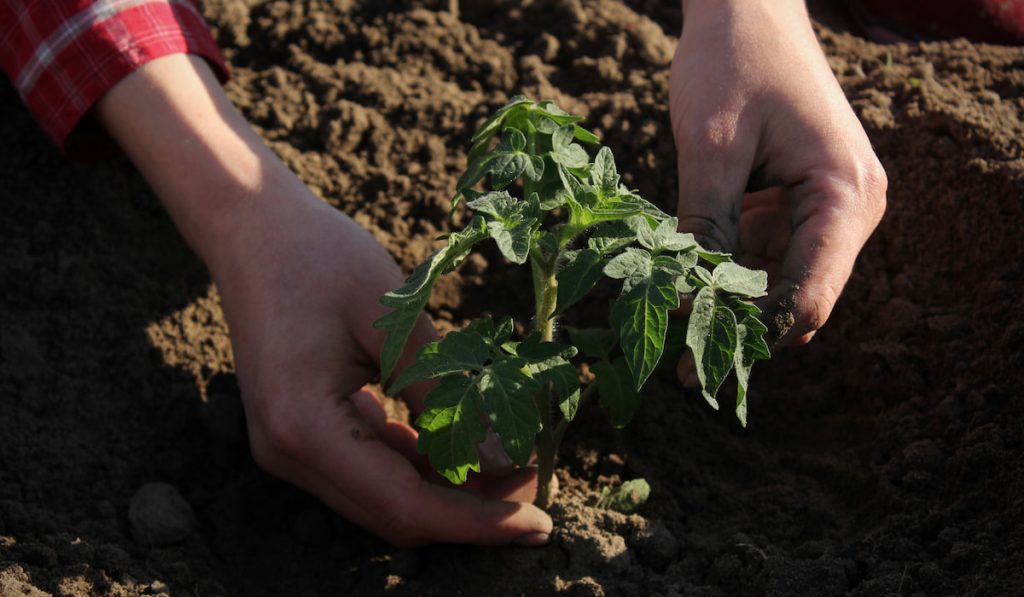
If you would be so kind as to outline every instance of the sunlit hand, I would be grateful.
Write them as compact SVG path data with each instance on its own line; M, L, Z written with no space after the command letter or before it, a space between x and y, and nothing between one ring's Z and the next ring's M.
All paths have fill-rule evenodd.
M387 420L376 397L361 387L378 376L378 356L384 336L371 323L385 312L377 298L402 282L399 269L384 249L351 219L319 201L260 141L228 101L202 59L177 54L150 62L110 91L98 105L98 117L151 183L187 240L208 265L221 294L224 311L229 324L254 458L268 471L308 491L345 516L396 545L407 546L439 541L496 544L515 542L532 546L546 541L552 525L550 517L529 503L536 491L536 474L528 468L489 483L479 478L471 490L442 485L416 452L416 432L406 424ZM437 335L424 317L412 335L407 356ZM421 410L424 388L420 385L405 396L414 414Z
M734 253L742 264L769 270L769 295L759 303L780 345L804 344L826 322L851 272L856 257L884 213L887 178L861 126L834 77L814 35L802 0L692 0L684 2L685 24L672 66L670 94L672 123L677 146L680 181L678 212L681 230L695 233L703 245ZM692 365L680 364L680 377L691 374Z

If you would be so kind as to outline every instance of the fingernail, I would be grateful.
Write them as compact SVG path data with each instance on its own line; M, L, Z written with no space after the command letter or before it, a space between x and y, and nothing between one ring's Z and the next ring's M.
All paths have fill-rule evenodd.
M520 546L529 547L536 547L544 545L548 543L550 539L549 533L538 532L534 532L519 537L514 540L513 543Z

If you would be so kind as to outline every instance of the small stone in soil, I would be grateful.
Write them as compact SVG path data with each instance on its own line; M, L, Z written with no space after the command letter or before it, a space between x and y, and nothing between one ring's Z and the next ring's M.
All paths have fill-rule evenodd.
M135 541L143 545L162 546L179 542L188 537L195 528L196 520L191 507L184 499L175 487L169 484L156 482L147 484L140 488L132 498L129 509L129 520Z

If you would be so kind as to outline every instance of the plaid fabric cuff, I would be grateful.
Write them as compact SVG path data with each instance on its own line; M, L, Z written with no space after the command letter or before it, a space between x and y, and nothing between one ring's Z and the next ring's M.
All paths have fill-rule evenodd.
M26 1L0 0L0 62L42 127L69 157L90 159L110 148L110 142L86 115L95 102L124 77L151 60L175 53L190 53L204 57L222 82L228 79L229 73L222 56L199 11L190 0L32 0Z

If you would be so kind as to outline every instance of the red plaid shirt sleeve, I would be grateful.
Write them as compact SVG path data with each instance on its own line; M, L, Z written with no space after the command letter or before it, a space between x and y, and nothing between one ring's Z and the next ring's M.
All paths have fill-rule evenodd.
M123 78L150 60L174 53L191 53L205 58L223 83L228 79L228 71L223 58L201 14L191 0L0 0L0 63L41 126L65 152L74 157L86 155L98 139L91 136L87 126L79 126L94 103Z

